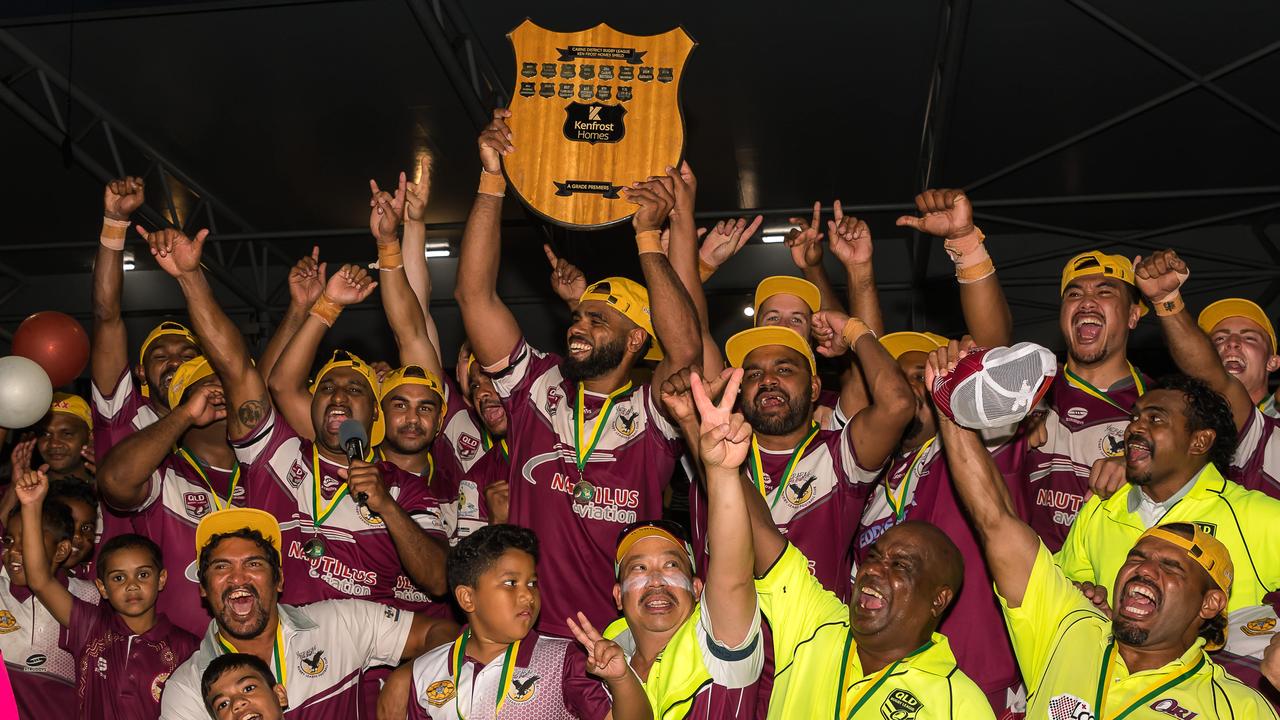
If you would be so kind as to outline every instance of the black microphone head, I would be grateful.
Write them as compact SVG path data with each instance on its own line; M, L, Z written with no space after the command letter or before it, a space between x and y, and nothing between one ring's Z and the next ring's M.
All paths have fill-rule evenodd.
M354 419L347 419L340 425L339 432L339 442L342 447L349 450L350 446L353 441L358 442L361 456L368 445L368 436L362 424L358 421Z

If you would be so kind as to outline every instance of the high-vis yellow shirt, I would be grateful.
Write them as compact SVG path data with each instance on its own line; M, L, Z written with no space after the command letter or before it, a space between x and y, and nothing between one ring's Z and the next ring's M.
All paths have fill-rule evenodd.
M1260 605L1265 594L1280 587L1280 516L1280 501L1260 492L1247 490L1236 483L1227 480L1209 463L1199 474L1190 490L1159 520L1159 524L1181 522L1192 523L1220 540L1229 550L1235 571L1228 608L1229 612L1241 607ZM1116 577L1133 545L1147 528L1137 512L1130 512L1130 494L1143 491L1127 484L1105 502L1095 495L1081 509L1056 560L1068 578L1074 581L1086 581L1105 586L1110 594Z
M795 719L834 720L897 718L924 720L994 718L991 706L979 688L959 670L946 638L937 633L917 652L870 675L864 675L850 630L848 607L810 575L807 558L791 544L764 577L756 581L761 612L769 622L773 633L775 678L768 711L768 719Z
M1203 652L1204 639L1198 639L1183 655L1160 669L1129 673L1113 642L1110 620L1098 612L1056 565L1042 543L1020 607L1012 608L1000 597L1013 646L1028 692L1026 718L1124 720L1191 718L1276 719L1276 714L1263 697L1228 674Z

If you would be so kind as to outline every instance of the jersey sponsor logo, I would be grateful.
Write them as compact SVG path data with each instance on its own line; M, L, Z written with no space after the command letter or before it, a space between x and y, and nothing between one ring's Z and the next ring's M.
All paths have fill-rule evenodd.
M813 486L817 480L817 476L813 473L805 472L797 472L791 476L783 489L783 498L791 507L796 508L802 507L812 501L816 494Z
M897 524L897 520L895 515L891 515L887 517L875 522L858 535L857 540L857 544L860 549L865 548L876 541L886 531Z
M95 670L98 675L101 679L106 679L106 674L108 671L108 664L105 657L99 656L97 659Z
M617 414L614 425L615 432L624 437L630 437L636 432L637 426L638 412L630 407L619 405L617 408Z
M1106 457L1117 457L1124 454L1124 441L1123 430L1116 427L1108 428L1099 441L1099 451Z
M1078 422L1082 421L1088 416L1088 409L1086 408L1077 406L1069 409L1066 413L1067 418Z
M411 579L404 575L398 575L393 592L394 597L402 602L425 603L431 602L431 598L413 583Z
M301 541L295 540L290 543L287 556L292 559L304 561L309 564L309 576L314 579L320 579L343 594L354 597L367 597L371 595L373 586L378 584L377 572L355 569L350 567L331 555L318 558L308 558L303 551Z
M399 621L401 612L400 609L389 606L384 606L384 618L394 621Z
M286 476L286 481L291 487L295 489L299 488L306 477L307 471L298 460L294 460Z
M1022 718L1026 712L1026 688L1024 684L1020 682L1015 688L1008 688L1005 693L1006 717L1013 718Z
M186 514L193 519L199 520L211 511L211 505L210 500L207 494L203 492L188 492L184 494L184 509Z
M544 410L548 416L553 417L556 415L559 405L564 396L557 386L550 386L547 390Z
M450 679L435 682L428 686L425 693L425 698L429 704L435 707L441 707L454 698L456 693L453 681Z
M606 487L597 487L588 483L575 483L562 473L556 472L550 483L550 489L564 493L573 498L572 507L573 512L584 519L599 520L623 524L629 524L636 521L637 513L631 509L639 506L640 494L635 490ZM589 491L590 497L584 497Z
M166 682L170 675L170 672L162 672L155 677L151 683L150 688L151 694L155 702L160 702L161 696Z
M533 699L537 690L537 684L541 677L535 674L531 674L526 677L521 677L518 670L516 675L512 680L511 689L508 694L508 698L517 703L524 703Z
M321 481L321 493L327 496L337 491L337 490L341 484L341 479L323 473Z
M10 611L6 610L0 610L0 634L7 634L20 629L16 619Z
M299 668L303 674L309 677L318 677L322 675L327 668L327 660L324 655L324 651L313 648L297 653L299 660Z
M1053 697L1049 703L1048 711L1050 720L1096 720L1090 704L1070 694L1065 693Z
M232 504L237 505L244 505L247 497L247 491L245 485L237 485L233 491L232 500Z
M924 705L916 697L906 690L902 689L895 689L889 695L880 708L881 715L884 720L915 720Z
M1164 698L1156 701L1149 706L1152 710L1172 716L1181 720L1192 720L1198 717L1199 713L1180 706L1176 699L1172 698Z
M47 656L40 653L35 653L30 655L26 658L25 663L28 667L42 667L47 661Z
M457 451L460 458L464 460L470 460L475 456L480 446L479 439L467 433L464 433L458 437L458 447Z
M1276 618L1261 618L1249 622L1240 628L1244 634L1251 636L1257 636L1274 633L1277 623Z

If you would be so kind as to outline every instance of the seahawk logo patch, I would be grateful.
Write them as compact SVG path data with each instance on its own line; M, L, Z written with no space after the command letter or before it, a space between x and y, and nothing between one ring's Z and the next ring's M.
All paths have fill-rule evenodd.
M327 660L324 655L324 651L312 648L298 654L299 661L299 667L302 673L309 677L317 677L323 674L327 668Z

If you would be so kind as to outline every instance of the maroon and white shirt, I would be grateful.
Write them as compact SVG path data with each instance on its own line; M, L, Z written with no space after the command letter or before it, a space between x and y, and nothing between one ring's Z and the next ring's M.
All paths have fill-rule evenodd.
M1124 451L1124 431L1130 420L1132 408L1141 391L1129 377L1116 382L1105 392L1111 403L1095 397L1068 383L1064 369L1060 367L1047 396L1048 410L1044 422L1048 440L1041 447L1030 449L1022 473L1029 502L1030 516L1026 519L1052 553L1060 549L1088 491L1088 478L1093 463L1098 459L1122 455Z
M474 464L461 481L457 502L454 533L450 540L452 545L491 522L491 516L485 492L491 483L508 480L510 469L507 452L500 444L491 448Z
M482 442L483 425L466 403L462 391L450 376L443 379L445 394L445 411L440 432L433 443L435 454L440 455L447 452L452 455L463 472L469 472L473 466L486 452Z
M76 677L75 658L58 644L62 630L58 622L26 587L12 586L6 569L0 567L0 652L3 656L19 711L19 717L25 720L43 720L66 717L76 705L75 681ZM97 604L101 598L94 584L68 577L65 582L73 597L90 604Z
M1280 434L1275 433L1280 426L1280 420L1254 408L1241 431L1228 475L1229 479L1236 481L1248 489L1260 491L1280 500Z
M938 631L947 636L960 667L989 697L1005 697L1018 694L1021 679L982 549L954 490L941 440L937 439L917 455L917 450L896 454L882 473L863 514L855 545L857 560L863 561L869 547L889 528L906 521L924 521L937 526L956 544L964 560L964 579L961 591L953 601ZM1019 439L989 448L1006 479L1015 506L1024 511L1023 486L1015 471L1025 452ZM1006 703L994 708L998 717L1010 709ZM903 485L914 462L916 469L910 473L910 484ZM893 508L896 503L901 510L901 515Z
M108 603L97 605L74 598L69 627L63 628L60 647L74 655L76 664L76 687L80 720L115 720L119 718L154 718L159 716L161 696L166 682L174 670L195 652L199 643L198 637L174 625L162 614L158 614L155 625L143 635L135 635Z
M490 374L509 414L510 505L508 522L535 530L543 547L539 568L543 604L539 628L544 632L569 636L565 619L582 610L596 627L604 627L618 615L612 598L614 557L618 532L633 521L661 518L663 494L683 446L678 430L661 415L649 384L641 384L616 399L597 443L580 472L576 463L575 426L576 385L563 378L559 357L532 349L523 338L512 351L504 369ZM590 436L598 425L605 396L587 392L584 435ZM591 487L575 501L575 486L585 480Z
M315 524L313 466L317 456L313 442L299 436L278 413L273 412L250 437L232 444L245 470L249 506L269 511L280 524L282 536L284 587L282 602L298 605L329 599L358 598L441 616L448 613L447 603L435 603L406 576L394 543L381 518L347 494L320 525ZM389 495L430 535L447 541L447 534L440 514L440 499L432 495L423 479L388 462L377 463ZM347 466L319 457L321 510L334 498L344 480L337 474ZM302 549L308 540L321 536L326 550L324 557L309 560Z
M134 531L148 537L163 549L165 565L169 570L168 582L157 599L157 609L179 627L198 637L207 627L211 619L202 602L197 572L197 558L195 548L195 530L201 519L225 505L231 490L232 470L208 466L203 467L208 483L203 479L195 467L179 454L171 452L149 477L147 498L137 508L127 508L132 514ZM246 473L242 473L231 500L231 506L247 507Z
M1280 619L1277 615L1275 604L1240 608L1229 614L1226 646L1220 651L1213 654L1213 660L1234 677L1260 693L1280 714L1280 692L1260 673L1263 655L1276 633L1280 631Z
M292 720L348 720L361 716L358 686L361 675L367 668L399 664L411 629L413 613L377 603L354 600L332 600L301 607L279 604L278 615L284 639L284 672L277 672L277 679L285 684L289 702L288 717ZM196 652L170 676L161 700L161 720L202 720L208 716L200 691L202 674L212 661L226 652L217 639L217 624L211 622Z
M476 720L504 720L511 717L529 720L603 720L612 709L611 697L601 682L587 673L585 653L575 641L542 635L532 630L521 642L514 659L514 670L507 687L501 712L495 713L505 655L500 655L483 667L473 658L465 658L460 677L455 678L450 662L454 643L441 645L418 657L413 663L412 698L408 710L408 720L455 720L460 717Z
M106 394L95 384L91 384L91 409L94 450L96 459L101 463L113 447L127 436L156 422L159 418L154 408L136 385L131 370L126 367L114 387ZM137 532L131 514L109 507L104 503L100 507L96 546L100 547L103 542L121 534ZM93 580L90 567L90 574L83 575L84 579Z

